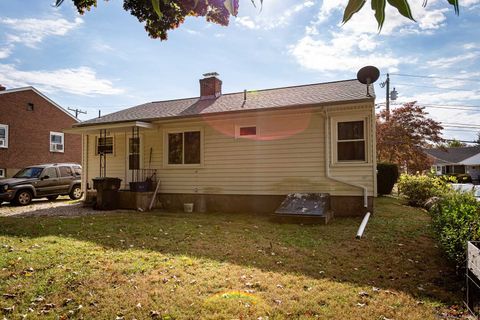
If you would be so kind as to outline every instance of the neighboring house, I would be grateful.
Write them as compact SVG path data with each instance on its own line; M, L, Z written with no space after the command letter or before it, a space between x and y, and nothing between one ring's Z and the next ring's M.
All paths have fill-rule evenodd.
M442 148L428 149L423 150L432 158L433 162L432 167L435 171L437 175L448 174L469 174L473 180L479 180L480 174L480 146L474 146L472 147Z
M69 132L83 133L83 184L85 188L92 188L92 178L103 175L122 179L122 187L126 189L135 178L135 169L157 169L157 178L161 181L160 200L166 208L181 208L185 202L195 202L201 210L230 212L243 211L273 213L288 193L330 193L331 205L336 215L360 215L365 213L364 201L368 201L368 209L372 210L373 198L376 194L376 167L374 98L366 95L366 86L355 80L351 80L227 94L221 92L222 81L210 74L200 81L200 97L147 103L77 124Z
M63 130L79 122L78 120L35 88L29 87L6 90L4 86L0 86L0 178L13 176L17 171L26 166L45 163L70 162L81 163L81 137L77 135L64 133Z

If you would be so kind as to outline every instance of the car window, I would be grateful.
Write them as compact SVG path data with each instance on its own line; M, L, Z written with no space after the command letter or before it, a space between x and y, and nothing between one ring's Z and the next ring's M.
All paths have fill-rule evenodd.
M14 178L38 178L40 175L43 169L42 168L34 167L28 167L30 168L25 168L21 170L16 174L15 173Z
M73 175L72 170L70 167L66 166L60 166L59 168L60 172L60 176L63 177L71 177Z
M52 167L47 167L49 168L45 168L43 172L43 176L49 176L49 178L56 178L58 177L57 173L56 168Z
M75 174L80 176L82 173L82 168L79 166L74 166L73 169Z

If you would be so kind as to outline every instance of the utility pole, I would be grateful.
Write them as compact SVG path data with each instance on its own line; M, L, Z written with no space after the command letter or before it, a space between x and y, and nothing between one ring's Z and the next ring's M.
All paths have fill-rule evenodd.
M386 120L389 120L390 110L390 82L389 73L387 73L387 77L385 82L380 83L381 88L386 87Z
M80 113L81 114L87 114L87 111L84 111L77 108L74 109L69 107L68 110L75 112L75 118L79 119L78 118L78 114Z

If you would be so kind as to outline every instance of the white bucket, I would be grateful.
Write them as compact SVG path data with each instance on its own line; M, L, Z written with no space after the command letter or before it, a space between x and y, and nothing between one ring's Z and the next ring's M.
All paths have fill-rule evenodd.
M192 203L184 203L184 212L187 213L192 213L193 211L194 204Z

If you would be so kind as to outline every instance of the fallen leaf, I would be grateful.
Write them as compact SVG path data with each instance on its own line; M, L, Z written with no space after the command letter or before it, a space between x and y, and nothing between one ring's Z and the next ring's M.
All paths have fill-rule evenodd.
M364 291L362 291L358 293L359 296L364 297L368 297L369 296L368 292Z

